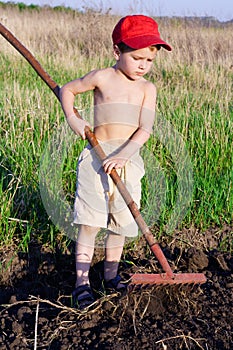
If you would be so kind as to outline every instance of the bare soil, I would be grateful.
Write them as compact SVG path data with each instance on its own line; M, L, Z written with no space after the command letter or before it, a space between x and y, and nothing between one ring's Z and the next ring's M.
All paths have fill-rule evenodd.
M87 349L126 350L143 349L154 350L199 349L212 350L233 349L233 255L219 250L221 242L225 242L232 233L232 228L226 226L222 229L211 229L201 234L196 230L191 229L176 233L170 242L165 240L160 242L162 249L175 272L203 272L207 278L206 284L194 286L152 286L131 288L126 295L115 294L99 297L89 310L79 311L72 308L70 295L74 287L75 279L74 253L72 243L67 252L62 254L60 250L56 251L32 241L30 244L28 253L15 254L15 246L0 252L2 268L0 278L1 283L0 298L0 349L33 349L48 350ZM159 265L148 249L143 239L139 239L135 249L128 250L120 267L120 272L125 279L132 273L138 271L144 273L148 271L157 273L161 271ZM97 261L102 259L102 251L96 251L96 258L91 270L91 277L93 288L98 289L101 283L102 263Z

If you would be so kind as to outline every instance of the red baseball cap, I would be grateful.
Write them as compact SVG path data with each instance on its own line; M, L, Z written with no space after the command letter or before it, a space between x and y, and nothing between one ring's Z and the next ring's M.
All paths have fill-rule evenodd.
M120 19L120 20L116 25L113 31L112 36L113 44L118 44L122 42L134 49L141 49L153 45L160 45L166 49L166 50L171 51L172 49L170 45L161 39L160 34L158 30L158 25L156 21L150 17L142 15L130 15Z

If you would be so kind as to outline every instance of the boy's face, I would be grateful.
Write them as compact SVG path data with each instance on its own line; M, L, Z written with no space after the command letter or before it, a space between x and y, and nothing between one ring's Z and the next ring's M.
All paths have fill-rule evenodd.
M158 51L156 47L149 47L137 50L133 50L128 52L121 53L117 47L114 50L114 55L117 61L116 68L122 71L122 73L126 75L129 79L133 80L137 80L141 79L144 75L148 73L152 67L155 57Z

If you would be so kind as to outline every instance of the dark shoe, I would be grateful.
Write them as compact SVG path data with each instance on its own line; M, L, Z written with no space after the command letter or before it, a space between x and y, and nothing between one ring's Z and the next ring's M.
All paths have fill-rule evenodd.
M91 288L89 284L85 284L85 285L78 286L72 293L72 307L77 308L81 310L91 305L95 300Z
M110 280L106 281L104 281L104 285L106 292L112 294L110 293L119 292L121 293L126 291L127 289L127 284L123 282L121 277L122 276L118 275L116 277Z

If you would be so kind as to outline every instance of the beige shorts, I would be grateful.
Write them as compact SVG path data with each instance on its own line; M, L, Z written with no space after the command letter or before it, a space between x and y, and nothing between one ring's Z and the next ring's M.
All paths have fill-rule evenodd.
M74 223L109 229L115 233L130 237L135 237L138 233L138 227L129 209L110 176L104 172L100 161L97 157L94 150L89 144L82 152L79 158L77 170L77 184L74 208ZM140 207L141 191L141 179L144 174L144 165L141 157L138 152L127 162L124 168L118 170L118 173L128 190L136 204ZM117 151L122 143L118 142L110 143L100 143L106 155L110 154Z

